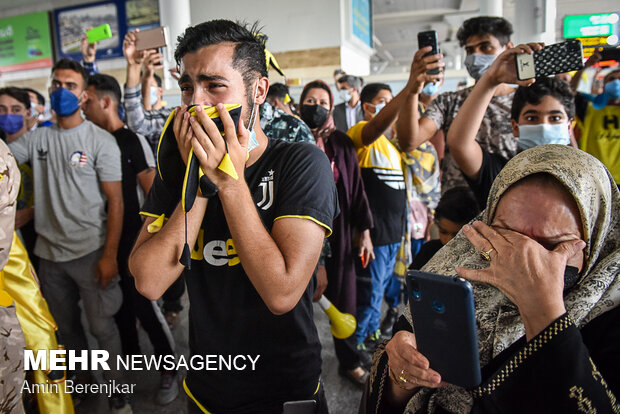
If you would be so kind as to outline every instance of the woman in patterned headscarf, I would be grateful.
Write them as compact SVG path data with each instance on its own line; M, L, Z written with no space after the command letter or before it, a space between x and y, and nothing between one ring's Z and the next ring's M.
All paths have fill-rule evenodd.
M377 350L362 408L366 412L442 412L456 413L479 412L563 412L620 412L620 338L620 194L610 174L598 160L582 151L559 145L543 145L523 152L510 161L495 180L480 221L466 227L431 260L423 270L450 276L460 275L473 281L479 347L483 382L477 389L468 390L444 383L423 355L416 351L412 327L416 325L409 311L397 322L398 331L391 341Z

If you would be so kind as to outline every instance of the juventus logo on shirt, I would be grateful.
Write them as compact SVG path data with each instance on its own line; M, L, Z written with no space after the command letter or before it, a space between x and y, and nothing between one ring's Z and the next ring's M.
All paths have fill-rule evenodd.
M262 190L262 197L261 201L256 205L264 210L269 209L273 203L273 187L274 173L273 169L268 171L268 176L263 177L259 185Z

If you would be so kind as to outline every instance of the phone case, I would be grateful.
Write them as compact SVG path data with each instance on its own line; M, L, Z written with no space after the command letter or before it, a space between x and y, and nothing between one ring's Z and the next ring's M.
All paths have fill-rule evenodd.
M438 46L437 35L436 31L432 30L418 33L418 47L419 49L423 48L427 46L432 46L433 48L432 50L424 55L426 57L438 53ZM427 74L440 74L440 68L436 68L427 72Z
M150 29L142 31L136 33L136 50L140 51L150 49L156 49L167 46L167 41L168 37L166 27L157 27L159 28Z
M291 401L283 403L283 414L314 414L316 411L316 400L301 400L299 401Z
M90 44L112 37L112 33L109 24L104 24L87 31L86 32L87 37Z
M620 48L604 48L599 52L601 55L601 61L606 61L611 60L615 61L620 62Z
M414 328L418 349L430 362L430 367L441 375L443 381L470 389L480 384L481 380L478 346L472 287L466 280L459 277L451 277L416 271L409 271L406 278L410 310L413 316Z
M580 41L576 39L571 39L567 41L547 46L531 55L527 54L516 55L517 75L519 80L525 80L533 78L538 78L581 69L583 66L583 54L582 45Z

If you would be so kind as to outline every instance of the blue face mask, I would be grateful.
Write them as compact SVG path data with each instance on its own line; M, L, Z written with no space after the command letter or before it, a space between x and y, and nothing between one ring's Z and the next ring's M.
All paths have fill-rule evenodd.
M80 107L79 102L79 98L77 97L66 88L58 88L50 94L50 98L51 106L58 116L62 117L66 117L71 115L75 113Z
M13 134L17 132L22 129L23 125L23 116L16 114L4 114L0 116L0 128L4 131L9 134Z
M423 94L427 96L432 96L436 94L438 92L439 88L439 83L430 82L425 85L422 91Z
M478 81L488 69L497 57L495 55L491 55L474 53L467 56L464 62L464 64L470 76L476 80L474 81Z
M159 98L157 94L159 88L157 87L151 86L150 89L150 102L151 106L155 105L157 102Z
M519 125L518 147L524 150L540 145L551 144L569 145L570 139L568 124L564 123L558 124L546 124L529 125Z
M612 81L607 83L604 88L604 92L608 97L609 99L613 100L620 99L620 79L616 79Z

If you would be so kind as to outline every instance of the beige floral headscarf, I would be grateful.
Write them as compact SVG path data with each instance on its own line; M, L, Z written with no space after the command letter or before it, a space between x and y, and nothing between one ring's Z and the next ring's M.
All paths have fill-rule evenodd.
M20 173L15 159L5 142L0 140L0 270L6 265L12 241L14 227L16 203L16 199L18 195L20 186Z
M612 176L600 161L585 152L564 145L543 145L524 151L512 159L497 176L490 191L486 209L479 218L488 225L492 222L499 200L511 185L528 176L539 173L549 173L561 182L574 198L579 208L586 247L586 262L579 281L564 297L566 309L573 321L580 327L602 314L620 305L620 282L617 277L620 272L620 194ZM489 285L473 283L478 326L478 341L482 367L526 333L518 310L499 290ZM455 267L483 268L487 265L462 232L460 233L435 255L423 270L430 272L452 276L456 275ZM410 400L406 411L416 411L431 392L429 410L438 404L451 413L469 412L473 401L471 394L460 387L450 386L435 391L425 390L417 394ZM408 308L405 313L407 320L415 326Z

